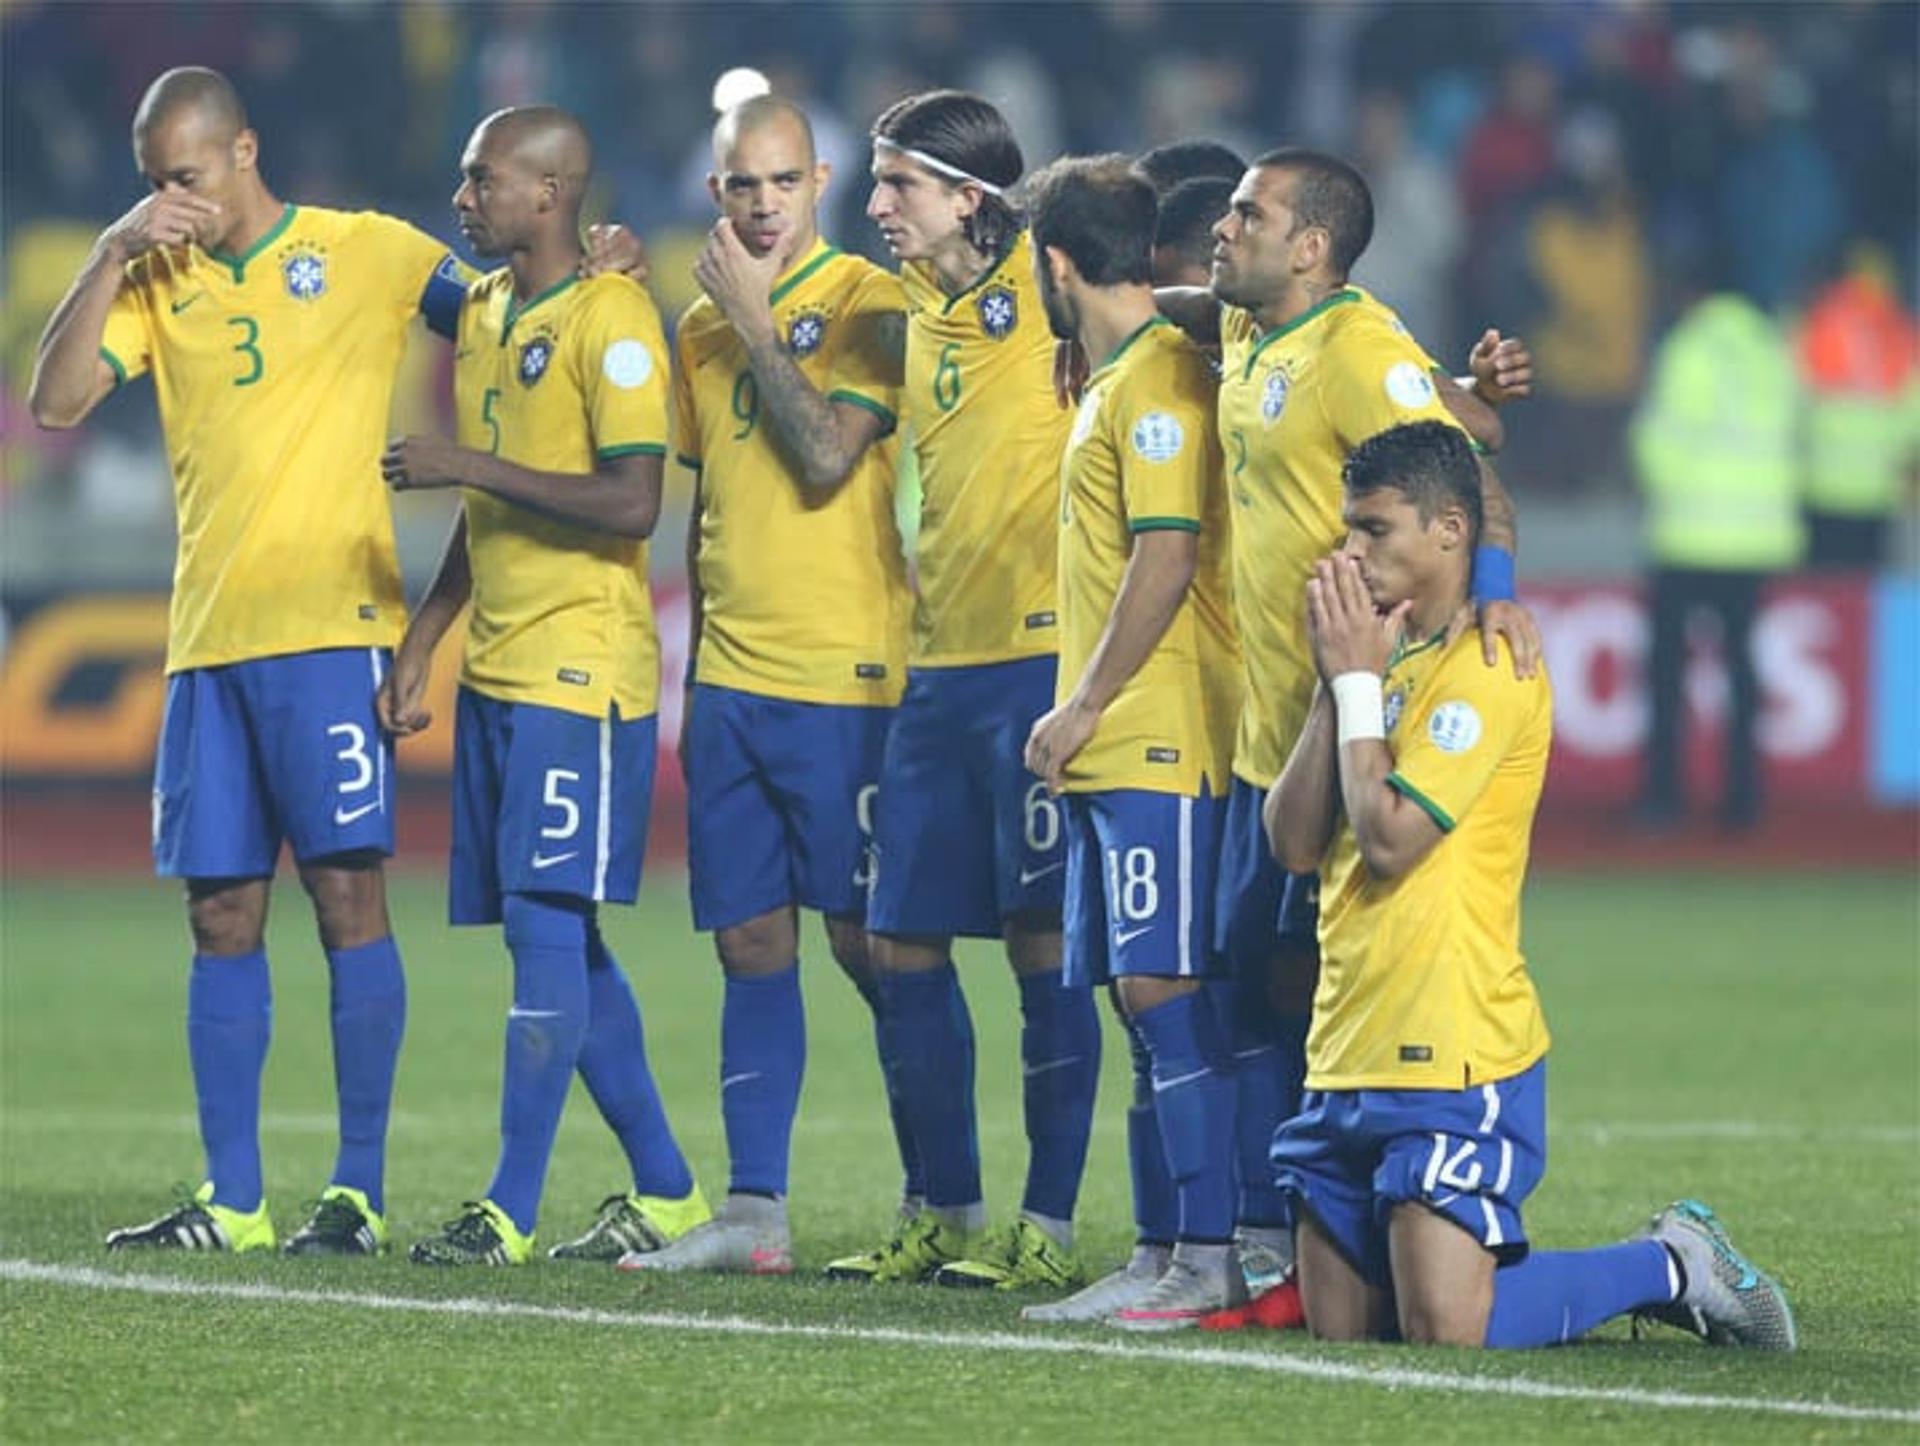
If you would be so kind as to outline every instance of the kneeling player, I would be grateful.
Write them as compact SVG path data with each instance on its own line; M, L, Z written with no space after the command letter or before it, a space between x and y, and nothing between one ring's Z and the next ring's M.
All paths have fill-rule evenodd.
M409 1253L423 1264L521 1264L528 1259L551 1148L576 1065L629 1160L634 1189L610 1197L591 1231L552 1254L600 1260L667 1243L710 1216L669 1128L646 1059L641 1017L625 975L598 930L597 904L636 897L656 753L657 642L646 580L646 542L658 513L666 431L667 358L658 316L645 291L624 276L578 281L580 205L591 167L588 140L574 118L547 106L498 112L480 125L468 145L454 207L477 252L509 263L472 284L460 316L455 384L461 446L414 437L389 449L383 466L395 489L464 486L467 499L438 574L407 632L381 700L383 722L398 735L426 726L419 704L434 646L469 599L472 605L456 728L451 914L454 924L502 923L514 964L514 994L507 1021L501 1156L487 1195Z
M1156 210L1152 190L1120 157L1056 162L1030 181L1036 278L1052 329L1101 361L1088 380L1063 461L1059 526L1061 657L1056 707L1035 724L1027 744L1027 765L1062 794L1066 825L1066 984L1083 989L1110 982L1134 1043L1136 1102L1128 1124L1139 1243L1128 1265L1063 1301L1024 1312L1035 1321L1106 1319L1130 1329L1175 1329L1246 1298L1234 1246L1233 1077L1223 1029L1206 978L1214 863L1239 690L1227 584L1228 521L1210 370L1204 356L1156 311L1149 272Z
M1309 629L1320 680L1307 723L1266 803L1269 840L1289 870L1321 870L1320 957L1302 1112L1279 1130L1272 1152L1296 1225L1300 1287L1309 1328L1326 1339L1400 1336L1410 1342L1510 1348L1564 1343L1625 1312L1642 1312L1722 1343L1788 1351L1796 1331L1783 1291L1736 1252L1710 1210L1690 1200L1666 1208L1643 1237L1589 1251L1529 1253L1519 1207L1544 1173L1546 1028L1519 947L1519 910L1532 820L1544 779L1553 725L1548 680L1485 666L1470 630L1448 642L1448 623L1466 606L1481 518L1480 480L1466 439L1446 424L1424 422L1392 428L1360 445L1344 466L1346 549L1319 564L1307 588Z

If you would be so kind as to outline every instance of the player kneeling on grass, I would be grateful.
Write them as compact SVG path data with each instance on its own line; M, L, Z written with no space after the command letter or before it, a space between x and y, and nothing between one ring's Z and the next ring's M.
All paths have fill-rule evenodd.
M1303 1110L1277 1133L1272 1154L1296 1224L1299 1279L1309 1329L1330 1340L1398 1336L1413 1343L1521 1348L1566 1342L1629 1311L1689 1329L1713 1342L1789 1351L1796 1331L1783 1290L1736 1252L1711 1210L1692 1200L1667 1207L1642 1237L1589 1251L1529 1253L1519 1209L1545 1170L1545 1023L1519 947L1519 912L1532 820L1544 780L1553 726L1548 679L1485 666L1476 637L1451 626L1467 606L1481 510L1478 474L1467 441L1449 426L1425 422L1395 427L1361 444L1344 465L1346 548L1320 563L1307 586L1308 621L1320 680L1307 724L1265 806L1269 842L1289 870L1321 870L1321 974L1314 1002Z
M645 290L623 275L580 281L580 207L590 171L591 147L577 120L550 106L499 111L474 130L453 205L476 252L507 263L472 284L460 313L455 368L459 444L412 437L389 448L382 467L394 490L462 486L465 503L437 575L406 634L379 702L383 723L402 736L430 722L420 705L435 644L471 603L456 723L450 911L454 924L501 923L515 973L507 1022L499 1163L486 1195L408 1253L422 1265L522 1264L531 1256L537 1203L575 1068L627 1154L634 1189L606 1200L593 1228L552 1255L604 1260L673 1240L711 1215L668 1126L647 1062L641 1016L625 975L598 929L598 904L636 898L656 751L657 639L647 587L647 539L657 519L667 427L667 358L659 318Z

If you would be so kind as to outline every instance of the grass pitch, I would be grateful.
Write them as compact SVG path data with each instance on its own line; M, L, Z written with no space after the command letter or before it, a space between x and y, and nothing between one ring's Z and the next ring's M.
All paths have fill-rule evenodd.
M394 1257L358 1263L104 1254L104 1231L157 1214L199 1167L183 1031L185 934L172 888L139 882L14 882L5 889L0 944L0 1433L8 1439L283 1441L331 1439L1156 1440L1914 1439L1920 1410L1920 976L1913 881L1896 877L1724 879L1698 874L1666 878L1544 877L1529 892L1526 938L1552 1026L1551 1165L1527 1213L1535 1242L1554 1248L1616 1239L1678 1193L1705 1197L1794 1295L1804 1349L1784 1360L1709 1350L1670 1332L1633 1342L1622 1324L1577 1347L1519 1355L1315 1346L1301 1334L1173 1338L1023 1327L1005 1295L827 1285L816 1267L881 1235L898 1187L867 1015L813 935L805 968L811 1049L791 1186L798 1273L792 1280L630 1279L590 1266L428 1274ZM496 935L444 926L437 880L400 877L393 895L412 999L391 1147L389 1214L401 1247L484 1188L493 1161L507 965ZM716 1088L720 978L675 886L660 885L634 910L609 910L608 936L636 980L657 1072L684 1145L711 1196L726 1183ZM323 964L298 887L284 882L270 937L277 1003L264 1132L269 1199L284 1236L327 1176L334 1126ZM975 946L961 956L980 1041L980 1111L991 1208L1014 1208L1023 1164L1014 990L994 951ZM1110 1032L1101 1114L1081 1210L1081 1250L1100 1267L1119 1261L1130 1239L1123 1133L1126 1051ZM578 1090L555 1155L540 1234L563 1239L622 1181L618 1151Z

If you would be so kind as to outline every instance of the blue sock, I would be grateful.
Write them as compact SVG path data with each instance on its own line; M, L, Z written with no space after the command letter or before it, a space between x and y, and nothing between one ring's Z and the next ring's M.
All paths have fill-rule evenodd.
M1579 1338L1605 1321L1637 1308L1670 1302L1678 1291L1679 1276L1664 1245L1645 1239L1582 1251L1530 1253L1522 1262L1495 1271L1493 1300L1484 1345L1498 1349L1528 1348L1564 1343Z
M213 1203L245 1213L258 1209L263 1196L259 1127L262 1072L270 1038L272 1012L270 976L264 951L235 956L195 955L188 985L187 1034L208 1178L214 1186Z
M1130 1039L1134 1086L1133 1100L1127 1116L1128 1150L1137 1237L1137 1243L1172 1246L1179 1235L1179 1201L1168 1165L1154 1102L1151 1059L1144 1040L1131 1021L1123 1020Z
M1060 970L1018 976L1023 1027L1021 1036L1024 1118L1029 1147L1029 1163L1022 1205L1024 1210L1055 1220L1072 1220L1086 1162L1099 1076L1101 1033L1095 998L1090 989L1064 986Z
M636 1193L670 1199L684 1198L693 1190L693 1175L672 1131L649 1066L641 1013L624 971L606 945L595 923L587 925L588 1024L577 1062L578 1070L601 1114L618 1139L628 1161Z
M948 962L933 970L882 971L880 981L883 1004L882 1026L887 1052L894 1061L900 1096L925 1174L927 1204L952 1209L978 1204L982 1199L974 1094L975 1047L971 1020L954 966Z
M507 1019L501 1115L502 1149L487 1197L504 1210L523 1233L532 1232L557 1129L585 1035L588 1013L585 912L577 901L523 894L508 894L504 906L504 931L514 967L513 1003Z
M1273 1138L1281 1123L1298 1113L1304 1069L1304 1042L1307 1024L1305 1017L1279 1017L1265 1003L1263 990L1241 986L1235 991L1231 1008L1231 1035L1235 1069L1235 1151L1238 1167L1238 1224L1257 1228L1284 1226L1287 1216L1270 1157Z
M375 1212L384 1212L384 1167L386 1139L397 1062L405 1027L407 1000L405 977L395 942L391 935L351 949L327 950L331 985L331 1018L340 1141L331 1183L361 1191Z
M806 1055L805 1022L797 961L779 973L761 976L731 975L726 976L721 1029L721 1105L730 1158L732 1191L782 1196L787 1192L791 1134L799 1102Z
M924 1199L926 1190L925 1176L909 1125L897 1079L897 1069L888 1049L887 1034L881 1018L882 1006L877 977L868 975L854 980L856 988L872 1012L876 1053L887 1095L890 1118L903 1173L902 1197Z
M1223 1244L1232 1238L1235 1202L1233 1158L1234 1082L1228 1070L1229 1057L1211 994L1203 990L1185 994L1133 1016L1150 1055L1154 1103L1166 1158L1180 1201L1180 1241Z

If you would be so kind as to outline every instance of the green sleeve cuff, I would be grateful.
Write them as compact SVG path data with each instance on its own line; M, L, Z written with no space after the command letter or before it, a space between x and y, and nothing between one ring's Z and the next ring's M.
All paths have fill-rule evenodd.
M1135 534L1152 531L1167 530L1183 531L1197 534L1202 530L1199 521L1195 519L1167 516L1152 516L1130 520L1129 531Z
M827 400L831 402L843 402L860 408L879 418L883 424L882 436L891 434L897 428L897 418L894 412L877 402L852 391L836 389L828 394Z
M102 360L106 362L114 373L116 386L124 384L128 378L127 369L120 359L108 348L103 346L98 349L98 354Z
M702 470L702 462L700 458L682 452L677 454L677 460L682 466L695 471Z
M643 443L635 443L608 447L599 449L596 454L597 460L604 462L630 456L664 456L667 450L663 444Z
M1387 783L1405 797L1420 807L1444 833L1451 833L1455 827L1455 822L1444 809L1395 771L1388 775Z

